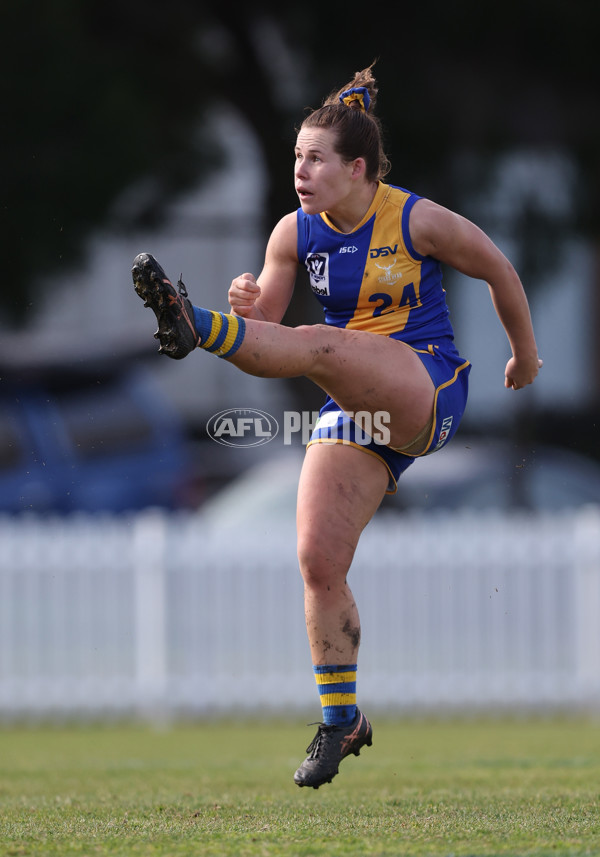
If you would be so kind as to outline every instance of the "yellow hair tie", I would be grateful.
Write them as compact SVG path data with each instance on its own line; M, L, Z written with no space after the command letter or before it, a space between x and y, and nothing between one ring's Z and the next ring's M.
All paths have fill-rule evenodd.
M366 87L355 87L347 90L340 94L339 98L340 102L345 104L346 106L350 106L353 101L358 101L360 105L360 109L364 112L368 111L370 103L370 97Z

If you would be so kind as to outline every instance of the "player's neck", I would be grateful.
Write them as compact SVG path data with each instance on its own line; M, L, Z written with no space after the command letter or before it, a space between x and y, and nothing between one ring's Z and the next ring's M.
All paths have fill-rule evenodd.
M355 230L364 218L372 203L379 186L379 182L369 182L357 188L355 192L330 210L325 212L328 219L338 231L348 234Z

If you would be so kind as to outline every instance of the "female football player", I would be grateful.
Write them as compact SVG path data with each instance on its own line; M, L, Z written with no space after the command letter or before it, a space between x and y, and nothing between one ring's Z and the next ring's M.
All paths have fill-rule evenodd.
M341 759L372 742L372 726L356 705L356 671L361 632L359 615L347 578L359 537L387 492L394 492L399 475L417 458L441 449L456 432L465 408L470 364L456 349L442 285L441 264L488 283L493 303L513 353L505 368L505 386L517 390L533 382L541 367L525 292L513 266L482 230L461 216L411 192L382 182L389 168L383 149L380 123L375 114L377 87L371 67L362 71L303 120L296 139L294 179L300 207L282 218L272 231L260 276L244 273L233 280L228 293L232 313L223 314L192 305L181 282L176 290L154 257L141 253L134 262L133 277L137 292L156 313L161 352L178 360L197 347L215 353L248 374L272 378L307 376L325 392L326 400L307 448L298 490L297 513L298 559L305 586L305 619L323 720L294 778L297 785L317 787L336 776ZM324 309L324 323L291 328L280 324L291 298L299 265L306 266L312 290Z

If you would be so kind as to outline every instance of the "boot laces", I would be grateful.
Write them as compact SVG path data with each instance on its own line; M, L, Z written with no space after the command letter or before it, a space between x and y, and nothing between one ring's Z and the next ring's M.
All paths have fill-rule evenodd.
M182 274L180 274L180 277L177 282L177 285L179 293L182 297L188 298L188 293L187 288L183 282L182 279Z
M313 723L307 725L317 725L318 729L316 734L306 750L310 759L317 759L323 740L330 731L335 727L322 723Z

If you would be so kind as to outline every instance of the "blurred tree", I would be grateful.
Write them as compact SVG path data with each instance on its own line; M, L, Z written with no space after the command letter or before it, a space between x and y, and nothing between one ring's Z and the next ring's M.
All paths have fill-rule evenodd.
M580 182L570 226L597 232L599 223L600 121L595 63L595 43L600 8L594 0L573 0L567 13L559 0L511 0L496 6L470 0L362 8L332 1L310 9L261 0L231 9L227 4L194 0L54 0L4 0L0 13L4 41L0 80L4 118L0 160L5 273L10 284L0 294L3 311L22 318L40 277L76 260L90 231L118 215L120 227L158 224L167 204L180 191L198 183L222 161L206 122L215 103L225 100L237 108L256 134L270 171L265 232L279 216L296 205L291 179L293 131L305 105L317 106L330 88L343 85L353 72L378 58L377 74L381 84L380 112L384 119L393 170L390 179L461 210L473 190L484 188L498 156L516 147L560 149L573 159ZM541 265L557 243L536 208L536 250L531 265ZM523 215L531 226L531 205Z
M319 12L319 32L327 32L337 48L325 53L317 73L324 82L347 74L348 61L341 65L345 54L355 68L378 56L377 75L382 85L379 109L386 123L394 182L405 182L446 205L457 206L484 187L497 166L498 158L517 148L563 153L572 158L580 179L577 189L576 210L570 220L573 229L597 230L600 222L600 92L597 82L595 47L600 19L600 5L592 0L574 0L567 15L560 0L509 0L502 4L483 4L475 0L463 0L455 4L432 0L421 4L402 4L402 9L378 10L371 15L340 14L340 4L325 4Z
M14 321L22 321L41 278L78 261L89 232L109 221L115 227L159 225L167 204L178 193L199 183L222 162L222 155L205 122L216 102L226 99L238 107L253 128L277 126L277 118L286 112L276 101L277 75L262 62L261 32L256 13L243 5L234 16L222 5L183 0L85 0L56 0L52 4L37 0L6 0L0 11L0 26L4 35L0 77L4 122L0 153L4 271L9 285L0 292L0 306ZM262 134L261 144L268 162L280 165L284 147L290 164L289 142L278 133ZM274 180L272 196L276 198L284 184ZM275 41L276 30L263 34Z
M30 0L7 0L0 13L3 40L1 84L5 129L2 141L2 233L8 252L4 255L5 273L11 286L2 292L2 306L13 315L22 314L33 293L35 278L76 260L90 231L104 221L116 197L130 184L146 179L148 205L137 212L138 217L150 217L155 210L149 203L157 194L166 197L198 177L199 151L213 164L216 154L211 142L203 138L197 122L191 130L186 80L198 74L192 46L195 21L191 18L191 4L174 1L161 13L160 3L124 3L66 0L47 3Z

